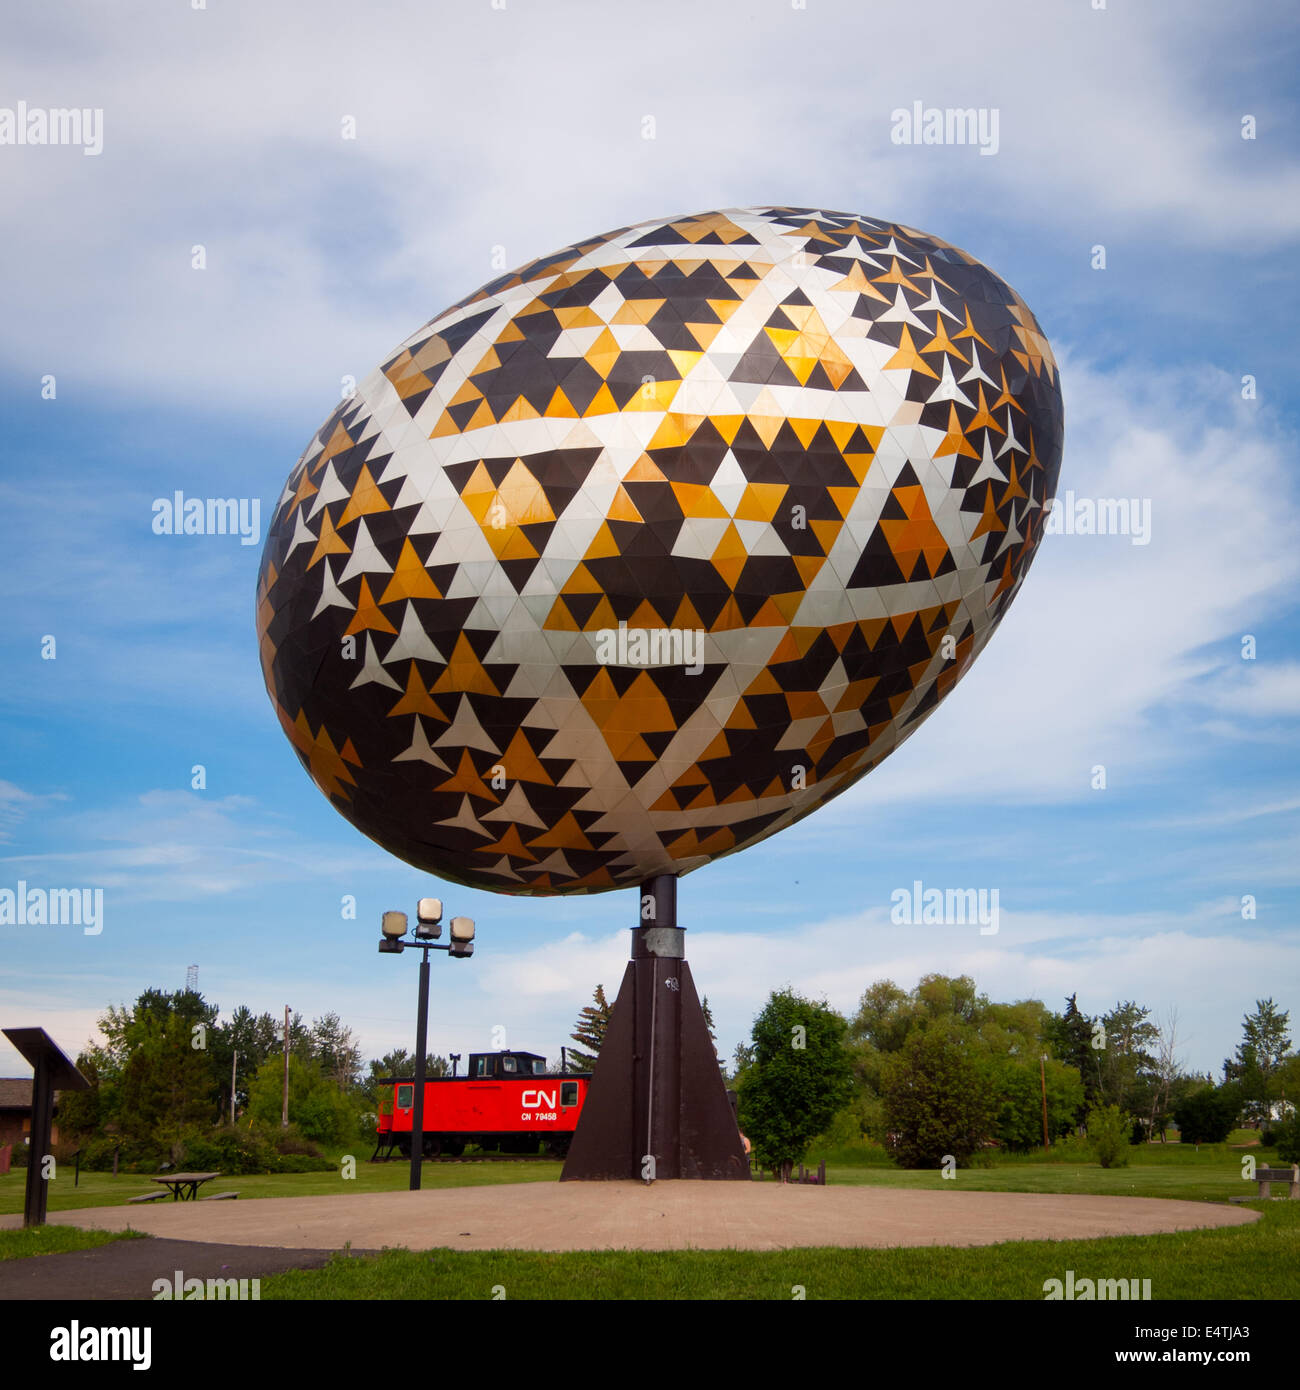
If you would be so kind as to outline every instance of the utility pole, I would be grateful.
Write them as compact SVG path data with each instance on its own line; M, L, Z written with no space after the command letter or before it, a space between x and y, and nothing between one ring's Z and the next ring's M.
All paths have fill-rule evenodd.
M284 1014L284 1061L282 1107L282 1127L287 1128L289 1124L288 1109L289 1079L289 1006L285 1005Z
M230 1122L232 1126L235 1124L235 1096L236 1076L237 1052L233 1052L232 1059L231 1094L230 1117Z
M1040 1054L1040 1076L1042 1091L1042 1109L1044 1149L1050 1147L1048 1128L1048 1119L1045 1080L1045 1066L1046 1054Z

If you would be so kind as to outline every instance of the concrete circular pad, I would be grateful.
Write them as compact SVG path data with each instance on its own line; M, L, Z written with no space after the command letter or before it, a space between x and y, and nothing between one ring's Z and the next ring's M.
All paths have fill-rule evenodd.
M819 1187L762 1183L663 1181L648 1187L637 1182L500 1185L408 1192L209 1203L168 1203L160 1208L89 1208L51 1214L52 1223L112 1230L130 1228L174 1239L305 1249L406 1247L411 1248L578 1250L603 1249L721 1249L772 1250L805 1246L866 1247L986 1245L1009 1240L1078 1239L1242 1225L1259 1219L1255 1211L1211 1203L1144 1198L953 1191L912 1191L881 1187Z

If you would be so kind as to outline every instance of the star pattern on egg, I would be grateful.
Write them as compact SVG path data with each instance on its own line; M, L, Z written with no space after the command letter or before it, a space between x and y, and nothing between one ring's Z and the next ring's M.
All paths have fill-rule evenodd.
M1063 425L1058 373L1049 343L1019 295L969 254L912 228L860 215L770 206L646 222L576 244L498 278L423 326L337 406L294 467L276 505L258 583L258 624L265 681L283 728L316 784L357 828L406 861L450 881L514 893L596 892L683 872L767 838L851 786L910 735L972 664L1020 586L1040 540L1060 465Z

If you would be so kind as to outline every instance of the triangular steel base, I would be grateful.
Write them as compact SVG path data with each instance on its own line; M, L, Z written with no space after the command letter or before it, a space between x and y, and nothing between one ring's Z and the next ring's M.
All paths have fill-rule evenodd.
M751 1172L689 967L680 954L682 934L674 928L667 933L638 932L635 957L628 963L560 1180L693 1179L748 1180ZM647 954L647 941L650 947L679 953L674 955Z

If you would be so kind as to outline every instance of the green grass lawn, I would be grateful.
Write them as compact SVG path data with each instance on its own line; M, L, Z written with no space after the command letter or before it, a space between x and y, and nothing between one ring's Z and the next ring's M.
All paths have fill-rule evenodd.
M1129 1167L1104 1169L1094 1162L1057 1160L1053 1154L997 1155L988 1166L958 1169L954 1179L945 1179L935 1170L899 1170L881 1159L881 1152L857 1147L812 1156L811 1162L826 1156L829 1183L914 1188L1115 1195L1219 1201L1256 1191L1241 1178L1243 1156L1248 1151L1263 1163L1272 1152L1229 1145L1153 1145L1134 1146ZM272 1197L339 1195L406 1190L410 1167L405 1161L370 1164L358 1156L353 1179L343 1179L341 1167L332 1172L222 1177L204 1186L202 1193L238 1191L242 1200ZM129 1197L156 1189L147 1175L83 1173L74 1187L72 1168L63 1163L50 1187L49 1211L124 1204ZM561 1162L425 1163L421 1182L428 1189L559 1180ZM16 1169L0 1179L0 1215L22 1211L26 1170Z
M41 1226L9 1231L0 1231L0 1261L93 1248L120 1240L145 1238L142 1233L133 1231L121 1232L94 1231L65 1226Z
M991 1168L959 1169L951 1180L934 1171L871 1168L828 1170L828 1182L846 1185L898 1187L919 1190L955 1190L1126 1196L1226 1202L1230 1197L1256 1194L1256 1184L1242 1181L1240 1163L1228 1162L1179 1166L1157 1164L1105 1169L1096 1164L1076 1163L996 1166Z
M1076 1279L1151 1279L1152 1301L1191 1299L1230 1300L1256 1298L1261 1281L1268 1284L1270 1298L1300 1298L1300 1203L1261 1203L1262 1220L1249 1226L1146 1236L1074 1241L1010 1242L993 1247L872 1250L813 1248L775 1252L700 1251L644 1252L387 1251L373 1258L336 1258L322 1270L291 1272L262 1279L262 1299L394 1299L681 1300L788 1300L801 1288L806 1299L1043 1299L1045 1281L1074 1271Z
M787 1299L801 1285L807 1298L866 1298L1041 1299L1044 1281L1073 1269L1077 1278L1150 1278L1154 1299L1250 1299L1263 1279L1275 1298L1300 1298L1300 1203L1261 1203L1262 1220L1249 1226L1162 1235L1063 1242L1010 1242L996 1247L883 1250L807 1249L783 1252L385 1252L381 1257L337 1259L321 1271L299 1271L262 1280L263 1299L492 1298L499 1287L507 1299ZM827 1154L830 1183L924 1189L1094 1194L1220 1201L1255 1190L1241 1178L1243 1150L1229 1146L1135 1146L1129 1167L1108 1169L1076 1159L1062 1163L1057 1155L997 1156L988 1166L960 1169L950 1181L935 1171L906 1171L880 1165L877 1154L855 1150ZM339 1172L222 1178L208 1190L238 1190L242 1200L406 1190L409 1165L356 1162L356 1178L344 1181ZM425 1164L422 1183L428 1189L558 1180L561 1163ZM50 1211L121 1204L132 1194L152 1190L147 1176L83 1173L77 1187L65 1165L50 1189ZM118 1235L49 1227L34 1232L0 1232L0 1259L101 1244ZM25 1171L0 1177L0 1213L21 1212Z
M364 1154L357 1159L354 1179L344 1180L341 1171L274 1175L243 1175L219 1178L201 1187L200 1196L222 1191L238 1191L241 1201L256 1198L336 1195L407 1190L409 1179L408 1162L366 1163ZM79 1184L74 1186L74 1169L63 1163L49 1189L48 1210L52 1212L124 1204L129 1197L158 1189L145 1175L81 1172ZM427 1188L451 1187L558 1180L562 1165L559 1161L526 1163L500 1162L479 1164L425 1163L421 1183ZM0 1179L0 1214L22 1213L26 1170L15 1169Z

